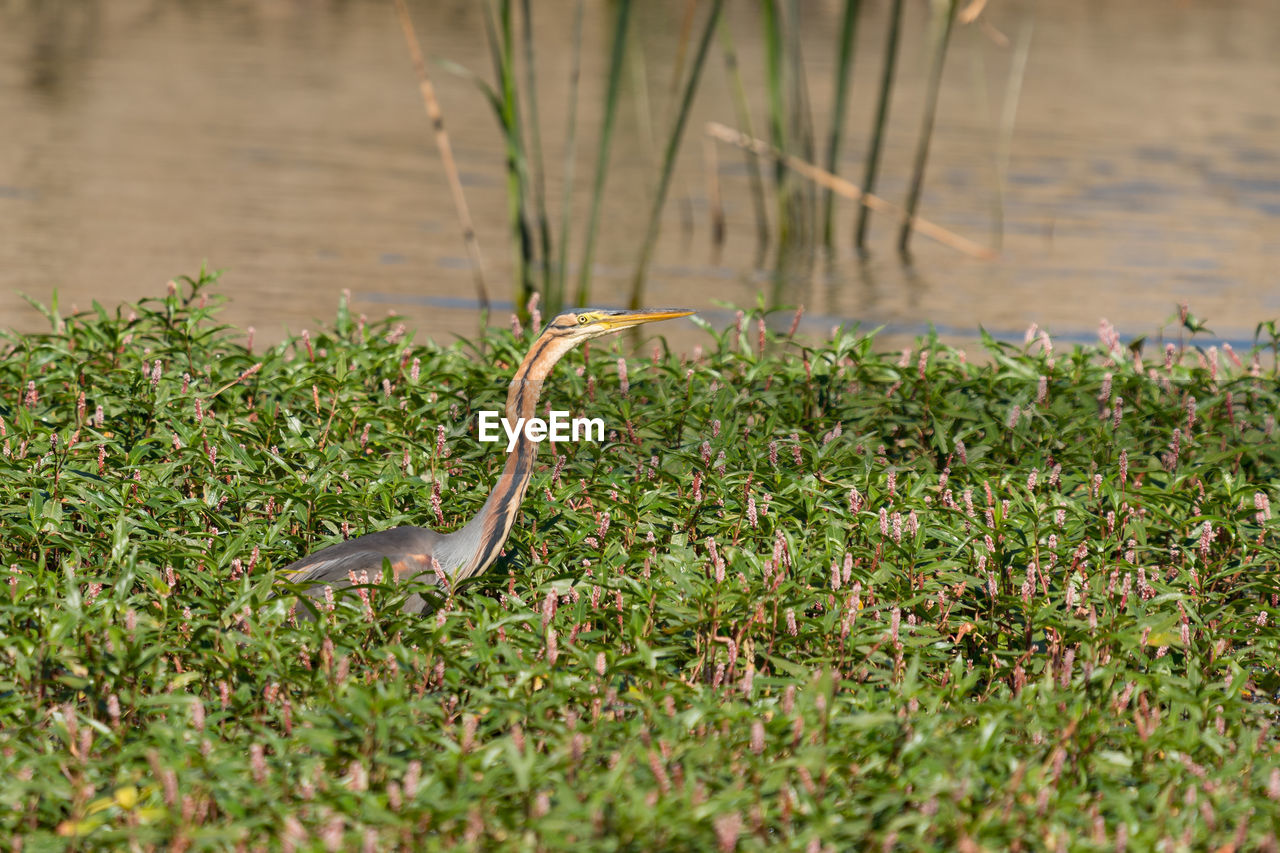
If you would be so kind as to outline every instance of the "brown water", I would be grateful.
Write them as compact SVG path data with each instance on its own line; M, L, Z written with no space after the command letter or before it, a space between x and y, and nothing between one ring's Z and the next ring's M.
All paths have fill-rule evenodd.
M645 302L703 308L715 323L728 322L722 303L753 306L758 294L806 307L812 331L853 320L890 327L888 341L904 342L933 322L952 339L973 340L979 326L1014 337L1033 321L1067 339L1091 339L1102 316L1130 335L1152 332L1186 300L1221 339L1249 339L1259 319L1280 317L1280 25L1272 0L1081 3L991 1L982 25L959 28L950 51L921 214L982 243L1003 237L1000 260L979 262L917 236L909 267L893 251L895 223L877 216L865 260L848 248L853 208L840 206L841 249L828 261L791 271L775 296L770 256L757 266L754 221L740 154L721 147L719 163L728 216L728 243L718 256L710 248L701 128L709 119L737 125L720 54L709 63L667 208ZM48 302L56 288L64 311L160 294L171 276L222 267L227 321L271 339L328 321L344 287L358 312L403 312L422 337L471 333L477 321L472 281L452 204L390 1L358 0L0 0L0 325L31 331L44 323L18 293ZM620 114L592 301L624 304L656 176L654 136L668 113L668 87L683 1L645 0L634 15L638 44ZM436 65L433 72L479 234L499 320L508 314L511 294L503 151L494 120L474 85ZM544 141L554 201L558 202L573 0L540 0L535 5ZM901 201L923 95L925 4L911 2L880 194ZM586 20L572 259L579 255L610 36L609 3L590 2ZM427 52L489 76L480 2L421 0L412 7ZM861 24L844 174L860 176L888 3L869 1ZM834 0L802 0L804 52L817 138L824 139L840 4ZM764 125L758 4L739 1L728 6L759 129ZM1032 41L1005 171L998 170L999 126L1014 47L1030 31ZM1003 186L1003 225L994 217Z

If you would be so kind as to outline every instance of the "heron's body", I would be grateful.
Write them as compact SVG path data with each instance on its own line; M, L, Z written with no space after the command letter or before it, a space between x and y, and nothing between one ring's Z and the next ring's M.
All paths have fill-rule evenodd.
M309 594L322 595L325 586L348 586L364 572L369 581L378 581L386 560L398 581L456 584L487 569L496 559L512 527L532 475L538 446L521 431L495 486L478 514L466 526L447 534L420 527L406 526L373 533L327 547L301 559L282 569L291 583L310 584ZM597 311L564 313L554 318L538 338L516 372L509 389L505 415L510 424L534 417L543 382L561 357L581 341L643 323L689 315L687 310L657 311ZM406 610L419 613L427 608L427 602L415 593L406 603Z

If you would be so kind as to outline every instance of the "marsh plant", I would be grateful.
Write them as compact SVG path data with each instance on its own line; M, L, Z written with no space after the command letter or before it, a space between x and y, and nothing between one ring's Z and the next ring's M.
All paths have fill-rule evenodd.
M956 0L932 0L927 18L927 84L905 197L899 206L875 195L904 32L902 0L893 0L879 63L876 103L866 135L848 138L858 27L866 13L860 0L839 2L830 102L815 111L804 54L818 36L808 18L826 13L794 0L761 0L757 3L693 2L650 14L670 15L656 52L667 60L655 74L655 97L650 98L646 38L634 26L631 0L609 4L600 34L583 34L584 0L573 3L572 24L540 9L538 21L550 20L571 30L568 79L549 74L531 0L499 0L481 5L491 72L450 62L446 45L425 51L416 34L406 0L395 1L476 280L478 304L489 307L481 254L431 76L433 65L473 82L493 114L505 154L508 250L518 311L535 292L550 312L591 304L599 228L607 211L636 204L635 197L612 186L614 133L620 111L629 112L647 145L650 194L644 231L637 244L627 304L644 305L651 264L667 215L668 196L675 195L686 239L694 228L695 195L674 176L710 56L719 52L721 81L728 95L719 116L733 115L742 140L728 140L706 125L703 152L712 251L719 258L727 236L716 145L727 141L743 150L755 227L755 265L774 274L776 302L785 279L813 266L819 241L829 254L843 244L864 251L871 212L892 213L899 221L898 251L905 257L914 230L937 239L939 228L918 215L948 47L955 24L973 24L987 3L969 3L960 14ZM994 159L996 197L1000 196L1028 42L1020 37L1010 68ZM597 122L578 120L583 51L607 57L602 79ZM761 58L757 70L739 56L732 18L742 18ZM855 202L849 240L836 240L836 193ZM839 178L851 141L862 151L861 189ZM564 124L545 137L540 97L566 104ZM591 162L591 180L580 188L588 203L574 207L580 157ZM965 240L965 252L991 258L993 251ZM993 210L993 237L1002 230L1003 208ZM752 93L758 91L762 116L752 117ZM764 264L772 242L775 260ZM821 211L816 186L823 186Z
M1274 733L1280 561L1271 506L1277 469L1275 364L1195 336L1157 351L1125 348L1108 326L1100 345L1063 349L1038 332L1022 346L991 341L971 358L928 337L907 353L877 354L869 336L839 328L823 343L775 334L754 311L692 353L671 353L659 342L630 355L597 347L570 355L547 396L556 407L604 418L606 441L558 444L544 456L503 561L474 584L439 594L434 614L410 618L398 606L410 592L369 577L306 621L276 568L321 544L406 522L451 529L479 508L506 455L476 440L476 412L501 407L506 376L535 332L490 331L481 365L470 342L438 347L393 320L369 322L340 307L335 322L268 348L216 323L207 275L129 309L50 316L51 332L6 339L0 364L0 775L0 834L27 849L640 849L1256 849L1274 846L1280 767Z

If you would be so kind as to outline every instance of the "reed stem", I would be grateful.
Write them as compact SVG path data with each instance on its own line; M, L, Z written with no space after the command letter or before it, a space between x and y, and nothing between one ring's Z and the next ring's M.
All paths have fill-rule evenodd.
M619 0L613 44L611 53L608 83L604 107L604 116L598 148L595 174L582 263L580 268L576 304L585 306L589 293L589 283L591 278L595 244L604 185L608 169L610 146L616 111L621 73L625 52L627 27L632 0Z
M912 174L899 232L898 247L900 253L904 255L908 252L913 218L919 202L933 129L946 52L955 15L957 0L932 0L933 19L931 23L931 63L924 109L913 164Z
M714 139L709 136L704 136L704 168L706 172L706 179L712 246L717 258L724 243L726 223L719 177L718 151Z
M666 145L658 187L652 206L644 240L633 277L632 285L631 306L638 307L642 299L648 266L659 230L661 215L684 130L704 65L710 42L723 7L725 0L713 0L711 11L699 42L698 47L682 97L680 107Z
M816 161L812 115L808 95L809 89L804 65L800 18L801 0L787 0L784 32L788 54L787 81L789 96L787 102L788 133L790 141L788 152L810 162ZM791 180L787 197L789 219L793 227L790 233L795 242L794 249L798 251L797 259L803 258L811 264L816 243L815 239L818 209L816 191L811 183Z
M872 193L875 187L887 124L889 108L900 38L903 0L893 0L888 28L878 96L870 143L865 164L862 189L866 193ZM857 250L864 249L866 232L869 223L870 207L863 205L859 210L854 233L854 245Z
M523 148L512 45L511 0L500 0L497 21L491 5L485 4L485 27L498 83L496 107L505 138L508 194L508 217L512 240L512 252L515 310L520 314L534 290L532 275L533 242L525 212L528 181Z
M840 152L842 145L851 75L855 50L857 23L861 0L846 0L843 10L838 45L838 56L831 121L829 132L826 162L826 170L833 174L837 173ZM825 189L823 196L823 243L828 250L832 249L834 224L833 207L834 197L831 189Z
M521 0L523 47L525 66L526 96L529 107L528 118L529 139L530 143L529 170L532 180L532 192L541 270L543 293L549 296L552 283L551 259L552 253L550 225L546 201L546 185L537 91L536 68L531 0Z
M1004 219L1004 200L1012 140L1022 85L1025 75L1034 28L1032 22L1028 22L1020 29L1015 45L1005 91L998 137L996 147L996 160L997 218L994 224L993 242L997 249L1002 247Z
M578 0L575 9L573 35L573 48L569 83L567 124L562 179L561 219L554 292L549 286L547 296L548 316L553 316L565 308L565 292L568 279L568 250L571 234L571 221L576 148L578 93L581 65L582 25L585 0Z
M720 21L720 34L722 39L726 72L730 81L730 89L739 126L749 136L755 137L749 107L727 16ZM756 221L757 255L762 259L770 238L770 231L765 199L764 182L757 157L749 150L743 149L744 159L748 175L750 191Z

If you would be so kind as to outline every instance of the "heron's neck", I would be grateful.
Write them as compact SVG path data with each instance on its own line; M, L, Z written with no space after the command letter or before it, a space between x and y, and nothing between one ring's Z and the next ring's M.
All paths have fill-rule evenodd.
M497 557L513 525L531 477L539 444L529 440L521 428L514 448L508 455L503 471L485 503L475 518L451 537L458 541L460 562L450 573L456 581L471 577L485 570ZM511 428L515 428L520 418L528 419L535 416L544 380L564 354L572 348L573 343L552 335L549 328L535 343L517 370L509 388L506 410L506 418Z

